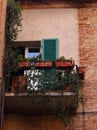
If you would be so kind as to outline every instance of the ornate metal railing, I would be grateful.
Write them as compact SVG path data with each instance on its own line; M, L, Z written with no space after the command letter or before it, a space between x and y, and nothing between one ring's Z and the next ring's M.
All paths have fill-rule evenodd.
M78 72L78 66L74 65L73 66L72 68L58 68L54 66L50 68L48 68L48 67L44 69L45 68L39 68L35 67L35 64L32 64L30 70L25 70L24 69L20 72L18 72L10 77L6 77L6 91L15 92L24 92L41 91L46 91L48 90L57 91L57 90L73 92L77 92L79 87L80 87L81 83L81 81ZM23 72L24 71L24 74Z

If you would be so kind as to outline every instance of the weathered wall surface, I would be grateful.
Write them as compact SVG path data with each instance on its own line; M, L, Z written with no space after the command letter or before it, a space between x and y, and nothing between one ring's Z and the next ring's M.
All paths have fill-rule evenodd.
M25 9L22 11L23 19L23 31L20 33L18 41L32 41L46 39L58 38L59 44L59 56L63 56L63 55L67 58L73 58L75 59L77 64L79 63L79 54L78 47L79 49L78 38L78 21L77 14L78 10L76 9L27 9L29 10Z
M96 130L97 128L97 95L97 61L96 63L97 55L97 8L81 8L83 9L79 9L79 14L78 12L79 18L79 35L80 39L79 40L80 48L79 53L80 51L80 64L87 67L86 72L86 74L85 87L83 87L83 91L85 106L85 112L89 112L85 115L85 129L88 130L92 130L90 129Z
M3 83L2 82L3 78L2 75L3 77L2 68L3 62L4 48L4 44L5 40L4 42L5 38L4 40L5 36L4 38L5 32L5 23L6 9L6 4L7 0L0 0L0 130L1 128L1 122L2 124L1 120L2 116L1 110L2 112L2 91Z
M13 130L14 127L14 130L65 130L65 127L63 122L57 118L52 116L47 116L35 115L37 116L33 115L27 115L13 114L15 115L11 114L6 114L5 117L7 120L8 121L4 120L6 121L6 125L4 126L4 130Z
M78 21L79 31L79 51L80 61L80 65L88 67L86 69L86 74L84 84L84 86L81 91L82 91L83 96L84 100L84 103L83 105L82 105L80 104L76 114L72 119L69 125L67 130L97 130L97 62L96 64L97 56L97 14L97 9L96 7L94 8L82 8L78 9ZM54 130L54 128L56 128L55 130L65 130L65 127L62 122L61 122L57 119L54 117L33 117L33 115L30 119L27 115L24 119L24 115L7 115L9 114L5 115L5 123L4 130L11 130L11 128L9 128L13 125L16 129L26 130L24 129L27 128L27 126L23 123L26 122L25 124L29 124L30 128L27 130L30 130L32 127L32 130L40 130ZM31 126L31 120L35 121L33 126ZM83 106L84 105L84 110L85 114L84 115L82 114L83 110ZM12 124L10 126L10 119ZM25 128L22 126L24 125L25 127ZM16 127L19 126L19 128ZM18 119L18 123L17 121ZM45 124L46 122L46 126ZM57 123L57 127L56 125Z

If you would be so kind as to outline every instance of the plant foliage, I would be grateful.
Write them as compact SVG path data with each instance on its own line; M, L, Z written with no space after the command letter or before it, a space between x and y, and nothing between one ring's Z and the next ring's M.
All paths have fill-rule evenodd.
M5 33L6 39L5 37L6 41L6 47L5 54L4 67L5 73L9 75L13 72L17 70L17 60L16 60L18 56L19 51L18 48L12 45L11 46L11 42L17 39L18 33L19 31L20 33L22 26L21 24L22 18L20 5L17 1L16 3L15 0L8 0L7 6L6 19L6 24Z
M11 42L12 42L17 39L18 34L21 30L22 32L22 23L21 25L22 17L20 5L17 1L16 3L15 0L8 0L7 6L6 17L5 35L6 43L5 53L4 64L4 73L6 77L6 89L7 87L7 86L11 86L11 84L10 84L12 80L12 78L11 80L13 74L18 70L18 65L17 67L18 61L17 61L19 50L19 49L11 44Z
M21 10L19 2L15 2L15 0L8 0L6 18L6 38L7 42L13 41L17 39L18 33L19 32L20 32L22 28L21 29L22 25L21 26L22 17Z

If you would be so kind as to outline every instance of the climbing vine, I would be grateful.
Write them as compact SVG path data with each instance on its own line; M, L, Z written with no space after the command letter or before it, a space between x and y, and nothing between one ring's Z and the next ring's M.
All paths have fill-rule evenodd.
M19 32L22 30L22 24L21 23L22 19L21 8L19 2L15 2L15 0L8 0L7 6L6 21L6 31L5 29L6 33L5 32L6 36L6 42L8 42L16 40Z
M6 17L5 35L6 43L5 50L4 65L4 74L8 77L6 78L7 82L6 84L9 86L9 83L11 79L12 74L18 70L17 64L19 63L17 61L19 50L17 47L12 44L13 41L17 39L18 35L18 33L22 31L22 25L21 23L22 19L21 8L19 2L17 2L14 0L8 0L7 4Z

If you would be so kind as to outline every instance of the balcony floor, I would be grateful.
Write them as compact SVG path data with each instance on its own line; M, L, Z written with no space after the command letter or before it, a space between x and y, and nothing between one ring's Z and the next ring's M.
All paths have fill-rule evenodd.
M6 93L5 96L5 103L4 112L7 113L17 113L32 114L50 114L52 113L50 108L44 105L45 106L39 107L34 106L36 101L37 101L41 98L42 94L40 92L37 96L36 94L33 101L33 97L31 95L27 96L27 93L19 94L16 95L15 93ZM73 104L78 102L78 98L76 93L72 92L46 92L44 96L45 96L45 99L49 98L47 97L50 96L52 100L56 102L60 100L64 102L64 107L66 107L66 108L71 110L72 109L74 108Z

